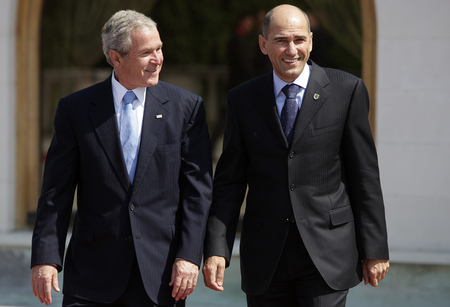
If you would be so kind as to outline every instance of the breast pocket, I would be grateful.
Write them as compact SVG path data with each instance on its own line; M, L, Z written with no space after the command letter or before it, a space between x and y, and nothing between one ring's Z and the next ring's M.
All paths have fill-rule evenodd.
M313 128L311 131L311 135L312 137L329 134L334 134L339 132L340 130L341 124L334 124L336 125L326 126L327 127Z
M172 163L175 159L179 160L181 155L181 143L173 143L175 144L170 144L158 145L155 150L154 154L156 159L160 160L158 162L166 164L168 163Z
M152 171L152 176L157 175L158 179L153 184L158 186L159 189L166 191L170 191L178 186L178 180L180 172L181 164L181 143L174 143L172 144L163 144L158 146L155 150L150 168ZM155 185L154 188L158 188Z

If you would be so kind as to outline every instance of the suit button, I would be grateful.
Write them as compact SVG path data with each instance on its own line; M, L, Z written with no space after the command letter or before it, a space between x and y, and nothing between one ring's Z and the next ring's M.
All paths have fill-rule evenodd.
M295 152L290 152L289 157L291 159L293 159L295 156Z
M130 206L130 210L133 211L134 211L135 207L134 204L131 204Z
M295 185L293 184L290 186L290 190L293 191L295 190Z

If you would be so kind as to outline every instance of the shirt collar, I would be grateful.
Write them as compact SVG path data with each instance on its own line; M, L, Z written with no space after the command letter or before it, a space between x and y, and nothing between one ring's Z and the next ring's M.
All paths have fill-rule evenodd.
M119 83L115 77L114 71L113 70L112 77L112 88L115 106L116 108L117 109L122 107L122 101L123 97L128 90L121 84ZM134 103L133 106L135 108L141 105L143 106L145 102L146 91L146 87L140 87L132 90L135 94L137 98Z
M311 72L311 68L309 64L306 64L305 67L302 72L297 78L297 79L290 83L288 83L284 81L273 71L274 88L275 97L277 97L280 93L284 86L288 84L294 84L298 85L304 89L307 87L309 79Z

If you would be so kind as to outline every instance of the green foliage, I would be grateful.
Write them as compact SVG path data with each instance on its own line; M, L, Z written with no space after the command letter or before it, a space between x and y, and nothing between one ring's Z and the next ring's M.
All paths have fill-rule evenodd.
M149 15L158 23L158 27L164 44L164 49L165 61L174 64L224 64L226 61L226 46L229 39L238 16L244 12L256 12L261 9L266 11L273 7L287 1L261 0L197 0L193 1L179 0L159 0ZM302 1L290 1L298 3ZM255 35L255 45L257 38Z
M277 0L110 0L44 0L41 43L42 49L41 55L43 68L85 68L103 66L108 67L101 50L100 31L105 21L115 12L120 9L134 9L148 15L158 23L158 27L164 46L165 64L186 65L198 64L205 65L225 65L227 58L227 45L238 17L243 13L255 13L261 10L266 12L277 5L285 3L296 5L308 12L314 12L322 25L322 30L314 33L314 47L323 46L319 48L313 48L312 59L325 66L330 66L358 73L361 63L361 31L359 7L359 0L299 0L295 1ZM259 52L257 48L257 33L250 39L255 41L255 52Z
M158 0L149 15L158 22L158 26L164 45L165 62L172 64L197 64L210 65L226 63L227 42L231 36L237 17L246 11L255 13L260 10L267 11L280 4L286 3L298 6L310 13L314 11L323 26L321 30L314 34L317 41L321 40L321 50L313 50L311 57L320 64L346 70L359 75L361 65L361 30L359 8L359 0L349 0L338 2L334 0L300 0L294 1L272 0L197 0L193 1L179 0ZM253 38L257 47L257 37L256 32Z
M99 65L108 65L103 56L101 40L101 29L105 22L116 12L123 9L131 9L145 13L148 12L157 0L129 0L125 1L121 0L45 0L43 4L41 30L41 55L42 67L47 68L88 68Z

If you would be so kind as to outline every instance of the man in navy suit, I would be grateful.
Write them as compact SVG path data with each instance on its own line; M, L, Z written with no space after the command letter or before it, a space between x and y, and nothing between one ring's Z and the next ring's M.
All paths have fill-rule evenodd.
M308 59L312 48L312 35L306 14L295 6L280 5L266 15L259 40L261 51L270 58L274 72L251 80L229 91L223 150L215 172L213 199L205 242L205 264L203 270L206 285L215 290L223 291L224 269L229 263L241 206L248 187L240 244L242 288L246 294L248 306L257 307L319 306L324 307L345 306L348 289L358 284L362 278L373 286L377 286L387 272L389 265L385 216L375 147L368 120L369 101L367 91L362 80L344 72L320 67Z
M75 190L77 191L77 208L72 235L64 262L64 306L185 306L184 300L195 288L202 255L205 230L212 194L210 139L206 123L204 105L200 96L158 80L163 62L162 43L155 23L149 18L134 11L118 11L102 28L103 50L107 60L114 68L112 75L105 81L60 99L54 122L55 133L48 152L32 244L32 289L42 303L51 304L51 287L60 292L56 273L62 270L66 236L68 230ZM137 144L130 162L131 171L127 170L125 152L121 145L125 122L124 97L130 94L135 117Z

